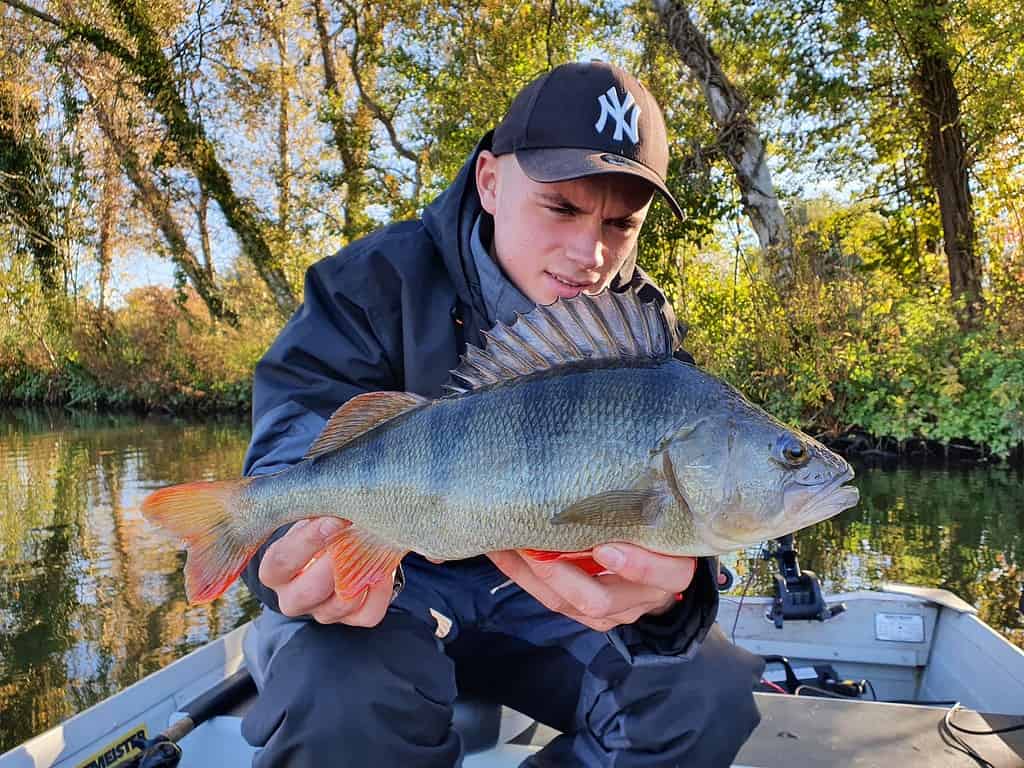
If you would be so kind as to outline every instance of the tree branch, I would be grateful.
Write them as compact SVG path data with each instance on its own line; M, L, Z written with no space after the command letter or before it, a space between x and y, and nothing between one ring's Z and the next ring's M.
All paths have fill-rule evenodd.
M404 145L399 138L392 119L387 115L383 109L368 93L363 83L359 63L359 48L361 36L358 26L358 16L350 4L345 4L351 14L355 31L355 37L352 54L349 59L354 81L361 100L370 110L372 115L385 127L392 145L396 152L413 163L416 170L416 194L418 195L421 185L420 159L416 152Z
M99 29L86 25L74 20L67 20L58 18L18 0L0 0L4 4L29 16L55 27L63 32L70 38L77 38L90 43L99 50L112 55L131 65L135 63L135 56L128 49Z

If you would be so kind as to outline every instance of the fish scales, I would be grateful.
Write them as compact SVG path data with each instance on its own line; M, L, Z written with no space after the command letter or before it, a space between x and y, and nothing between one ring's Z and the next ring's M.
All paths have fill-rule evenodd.
M438 558L468 557L483 551L521 547L577 550L590 548L603 533L588 525L551 525L552 516L581 499L634 485L650 463L652 450L680 416L679 408L686 365L672 361L658 365L591 368L518 380L455 398L443 399L381 427L339 452L316 458L287 478L288 490L272 487L285 478L272 477L251 486L263 524L276 526L293 517L329 514L366 524L392 542Z

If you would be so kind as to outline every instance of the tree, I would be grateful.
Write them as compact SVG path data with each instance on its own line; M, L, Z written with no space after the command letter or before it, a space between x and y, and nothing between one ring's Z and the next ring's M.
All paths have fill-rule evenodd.
M195 119L182 97L174 68L164 52L158 31L152 24L142 3L137 0L109 0L108 5L114 18L135 49L126 46L99 27L70 18L61 19L40 11L18 0L3 0L6 4L59 30L71 39L83 41L118 60L136 78L136 84L156 113L161 117L179 158L194 174L207 193L217 202L229 226L238 237L242 251L250 260L264 281L280 312L287 317L296 307L295 295L265 237L266 222L254 201L236 192L231 177L218 158L215 146L207 136L202 123Z
M748 101L730 80L706 37L692 21L689 8L682 0L654 0L666 37L703 91L708 110L719 131L718 144L733 170L741 195L742 205L758 238L762 251L773 256L776 263L776 283L783 284L792 277L792 244L787 223L775 191L767 161L767 148L748 112Z
M976 321L982 302L982 271L976 248L975 214L971 188L973 158L968 149L959 91L954 76L956 52L948 31L950 9L947 0L916 0L909 9L904 40L905 51L913 69L913 89L917 97L925 126L924 144L930 181L938 198L951 292L954 300L963 299L966 306L966 325Z
M877 0L861 4L842 0L787 0L738 4L723 0L694 0L727 60L739 66L738 81L752 97L752 109L759 114L787 170L834 179L848 195L871 200L887 222L885 263L913 280L929 279L934 253L943 259L951 295L967 307L960 321L968 328L982 305L983 268L1000 254L990 249L984 254L986 225L977 223L979 192L993 216L1011 215L1014 197L1005 175L1014 165L991 161L1020 133L1022 104L1019 88L1012 86L1024 46L1024 22L1005 5L991 0Z
M30 94L10 80L0 80L0 208L6 221L1 222L14 235L17 248L31 254L44 295L52 301L64 294L64 256L58 246L57 209L54 198L49 147L37 129L38 114Z
M134 143L116 123L111 110L97 98L91 100L96 119L109 146L117 156L121 167L134 186L141 202L165 239L172 261L188 278L206 305L213 317L223 320L234 326L238 324L238 314L227 305L221 292L214 283L212 267L208 259L205 267L199 263L173 211L173 204L169 196L160 188L147 164L143 162L134 148Z

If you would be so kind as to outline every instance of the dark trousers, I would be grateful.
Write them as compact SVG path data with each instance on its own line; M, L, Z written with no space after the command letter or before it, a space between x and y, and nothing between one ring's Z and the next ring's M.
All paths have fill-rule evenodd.
M503 703L563 732L530 762L538 766L645 768L676 766L727 767L760 719L751 693L761 671L761 660L730 644L716 626L693 659L642 655L629 663L605 636L544 608L483 559L437 567L409 557L406 569L406 586L381 624L371 630L310 622L290 627L276 647L264 648L259 700L243 720L243 734L249 743L262 748L253 762L257 768L322 765L385 768L451 768L461 761L462 744L450 725L456 692ZM432 610L452 623L439 622Z

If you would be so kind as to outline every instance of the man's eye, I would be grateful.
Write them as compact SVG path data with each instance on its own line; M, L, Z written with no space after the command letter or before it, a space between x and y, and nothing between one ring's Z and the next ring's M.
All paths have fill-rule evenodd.
M634 227L633 222L626 220L618 220L611 223L616 228L624 232L631 231Z
M574 214L574 210L570 208L566 207L549 207L549 211L550 210L562 216L570 216Z

